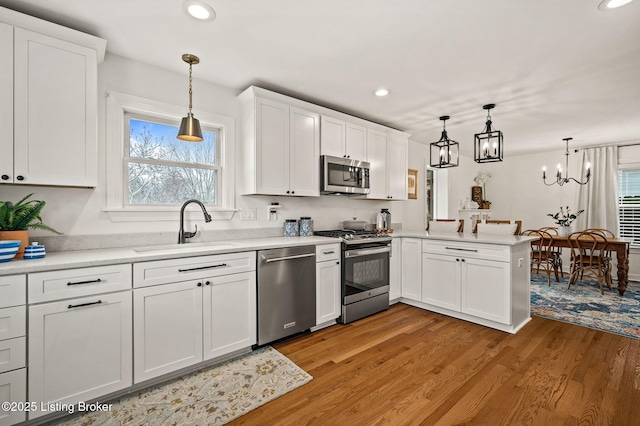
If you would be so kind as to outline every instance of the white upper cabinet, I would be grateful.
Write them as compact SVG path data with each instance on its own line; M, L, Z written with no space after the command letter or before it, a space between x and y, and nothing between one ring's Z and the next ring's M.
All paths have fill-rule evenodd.
M407 170L408 158L407 160L408 143L407 139L394 136L387 133L375 130L369 129L367 137L368 160L370 164L370 192L367 197L371 199L382 199L407 200Z
M320 118L318 114L277 101L254 96L245 92L242 97L243 105L244 140L243 151L244 188L242 193L273 195L319 196Z
M97 66L104 53L105 41L70 29L21 15L5 9L0 9L0 37L0 118L3 130L0 145L3 154L0 160L0 183L89 187L96 187L97 181ZM17 21L15 25L9 25L13 20Z
M349 158L354 160L367 161L367 131L366 127L347 122L342 120L327 116L321 116L321 155L327 155L337 157Z

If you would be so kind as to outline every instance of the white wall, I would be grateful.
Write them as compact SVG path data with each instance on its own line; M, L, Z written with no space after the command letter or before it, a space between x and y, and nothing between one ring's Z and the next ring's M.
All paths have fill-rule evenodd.
M105 61L99 66L98 161L98 185L95 189L73 188L58 188L39 186L0 185L0 199L16 201L23 196L32 192L35 198L47 201L42 221L69 236L108 234L178 232L178 212L174 220L153 222L113 222L103 210L106 206L105 179L105 119L106 91L114 91L176 105L184 105L186 114L188 98L188 74L172 72L120 57L107 54ZM236 198L236 209L256 208L258 220L245 222L237 212L232 220L215 220L211 223L197 222L199 231L257 228L282 228L284 219L310 216L314 219L316 229L339 228L342 221L354 218L375 222L375 214L383 207L389 208L395 223L402 217L401 209L396 210L396 202L360 200L337 196L322 196L317 198L253 196L238 196ZM238 142L242 136L240 122L240 104L236 98L239 92L231 89L197 80L197 66L194 70L194 113L197 117L200 111L236 118L236 138ZM278 213L278 222L268 222L267 207L272 202L279 202L282 206ZM31 238L52 235L45 231L31 230ZM237 158L237 162L242 162L242 158Z

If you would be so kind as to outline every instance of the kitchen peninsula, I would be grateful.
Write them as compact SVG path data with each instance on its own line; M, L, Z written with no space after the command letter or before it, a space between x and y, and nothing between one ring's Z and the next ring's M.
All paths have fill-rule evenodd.
M530 320L530 266L529 243L534 237L507 235L484 235L460 233L439 233L423 231L402 231L394 234L394 238L401 238L402 286L399 301L414 306L515 334Z

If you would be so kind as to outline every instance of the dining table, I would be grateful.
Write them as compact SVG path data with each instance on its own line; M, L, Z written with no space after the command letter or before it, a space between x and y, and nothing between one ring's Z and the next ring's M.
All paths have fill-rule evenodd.
M623 296L628 284L629 258L629 248L633 240L624 238L607 238L606 243L606 249L616 253L617 265L617 271L618 285L617 289L620 296ZM552 245L556 247L567 248L571 248L568 236L551 235L552 240ZM598 246L597 249L602 249L603 247Z

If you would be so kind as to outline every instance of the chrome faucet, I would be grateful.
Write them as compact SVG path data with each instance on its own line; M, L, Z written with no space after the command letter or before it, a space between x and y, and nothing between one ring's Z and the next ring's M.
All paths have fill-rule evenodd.
M203 203L195 199L191 199L186 201L182 206L180 212L180 222L179 237L178 244L184 244L188 238L191 238L195 236L197 232L197 224L195 232L184 231L184 214L185 208L188 204L193 203L198 204L201 208L204 214L205 222L211 222L212 219L210 215L207 211Z

